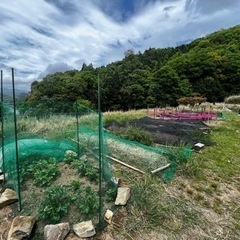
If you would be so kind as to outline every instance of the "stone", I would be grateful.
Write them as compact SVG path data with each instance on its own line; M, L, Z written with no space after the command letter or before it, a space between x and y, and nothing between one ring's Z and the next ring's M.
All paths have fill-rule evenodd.
M66 150L65 154L69 156L77 157L77 153L71 150Z
M0 183L3 183L4 181L4 175L0 175Z
M45 240L64 240L69 232L70 230L70 228L69 223L58 223L60 224L50 225L46 225L44 228L44 234Z
M104 217L105 221L110 224L112 223L113 213L111 210L107 210Z
M115 205L126 205L128 200L129 200L130 196L130 188L126 187L119 187L118 189L117 196L115 201Z
M16 240L25 239L29 239L30 236L34 225L36 221L36 220L34 217L30 216L18 216L14 218L9 231L7 240Z
M0 209L4 208L4 207L9 205L18 201L18 198L16 192L10 189L7 189L1 194L0 199Z
M78 237L85 238L94 236L96 233L95 229L91 220L87 221L84 221L77 224L74 224L73 226L73 230Z

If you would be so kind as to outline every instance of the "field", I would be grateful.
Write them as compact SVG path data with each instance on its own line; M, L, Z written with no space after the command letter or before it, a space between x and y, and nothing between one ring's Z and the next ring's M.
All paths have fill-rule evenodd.
M240 190L240 150L238 145L240 138L240 119L235 112L225 113L226 119L204 123L189 121L163 121L146 118L146 111L134 111L126 113L104 113L106 130L121 135L135 137L139 140L157 146L165 145L169 148L173 145L175 149L180 146L191 145L197 142L203 142L207 145L199 152L193 152L190 160L178 166L177 171L172 181L166 182L160 175L140 174L113 162L116 177L120 179L122 184L131 187L131 197L126 207L116 209L112 224L96 235L95 239L157 239L240 239L240 210L239 206ZM53 181L58 184L67 187L69 192L75 191L79 186L79 182L75 181L78 177L76 170L72 170L69 164L62 163L57 165L62 173L60 177ZM44 192L41 187L35 187L32 180L28 182L29 186L24 185L24 207L23 214L33 213L37 211L36 201L33 205L32 200ZM30 127L37 133L57 130L57 121L61 121L61 127L65 124L72 124L72 120L54 119L55 124L38 122L37 127L32 123L22 124L22 128ZM72 223L82 218L81 213L72 207L68 216ZM80 182L96 190L95 183L83 177ZM1 219L7 214L2 212ZM41 239L39 235L32 239ZM66 216L61 220L68 221ZM13 214L18 214L16 210Z
M121 214L121 228L113 227L112 235L114 239L200 239L240 239L240 209L239 205L240 191L240 151L238 146L240 138L240 117L235 113L225 113L226 119L219 121L214 121L207 123L210 129L210 134L207 139L211 144L203 149L200 153L193 153L189 162L180 166L173 181L166 183L159 178L154 176L142 176L129 174L124 172L123 178L131 185L133 194L130 202L126 209L123 209ZM157 124L163 125L162 121Z

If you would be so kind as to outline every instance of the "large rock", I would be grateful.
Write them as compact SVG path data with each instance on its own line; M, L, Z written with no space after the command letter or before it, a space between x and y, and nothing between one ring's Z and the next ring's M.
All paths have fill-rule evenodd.
M117 196L115 201L115 205L126 205L128 200L130 197L130 188L126 187L119 187L118 189Z
M70 229L69 223L58 223L60 224L50 225L46 225L44 228L44 236L46 240L64 240L68 233L69 233Z
M91 220L90 221L86 221L76 224L73 225L73 230L77 236L82 237L80 238L85 238L94 236L96 233L95 229Z
M14 240L29 239L31 233L36 220L34 217L30 216L18 216L13 219L13 221L11 227L9 231L7 240Z
M4 207L9 205L13 203L18 201L18 198L16 192L10 189L7 189L1 194L0 199L0 209L4 208Z

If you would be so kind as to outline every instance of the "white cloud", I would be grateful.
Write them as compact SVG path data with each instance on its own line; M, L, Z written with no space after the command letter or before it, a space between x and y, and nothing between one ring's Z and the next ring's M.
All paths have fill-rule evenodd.
M124 0L109 1L93 0L37 0L31 1L25 0L2 1L0 8L0 30L1 34L0 49L0 66L14 67L16 71L16 83L24 88L39 77L51 72L75 68L80 69L83 62L97 66L104 65L123 58L126 49L133 49L137 52L153 47L163 47L174 46L179 42L197 38L222 28L226 28L240 23L239 9L240 5L238 0L214 0L210 1L206 0L129 0L127 5L123 5Z

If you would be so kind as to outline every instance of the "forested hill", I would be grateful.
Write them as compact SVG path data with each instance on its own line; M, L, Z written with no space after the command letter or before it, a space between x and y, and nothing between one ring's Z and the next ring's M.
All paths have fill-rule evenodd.
M227 96L240 93L240 24L235 27L215 32L203 38L197 39L189 44L180 46L175 48L169 48L159 49L151 48L142 53L135 54L132 50L125 51L125 56L123 60L114 62L106 66L95 68L91 65L83 64L81 70L74 70L48 75L40 82L33 82L31 88L31 93L27 100L28 101L43 99L61 101L76 101L83 102L90 105L97 106L97 83L98 75L101 81L102 110L122 110L135 109L158 106L176 105L177 99L187 96L200 95L207 98L210 102L222 101Z

